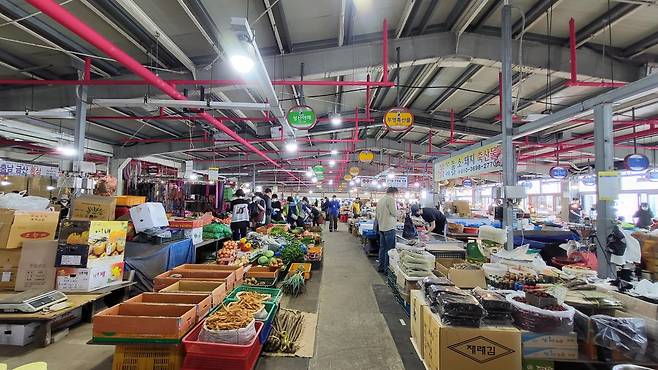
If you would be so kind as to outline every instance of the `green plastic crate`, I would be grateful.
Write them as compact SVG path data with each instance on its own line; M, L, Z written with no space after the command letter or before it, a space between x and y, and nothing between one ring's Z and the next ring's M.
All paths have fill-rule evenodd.
M281 289L275 288L269 288L250 286L245 285L241 285L235 288L234 288L232 292L228 295L226 299L231 300L237 300L237 293L244 291L250 291L270 295L271 297L270 301L278 304L282 297L282 293Z

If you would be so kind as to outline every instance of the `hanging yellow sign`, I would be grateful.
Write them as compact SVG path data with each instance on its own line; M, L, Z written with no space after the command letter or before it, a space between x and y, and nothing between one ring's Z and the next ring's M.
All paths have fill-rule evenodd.
M384 116L384 123L387 128L392 131L405 131L411 128L414 122L414 116L412 112L405 108L395 107L397 108L392 108L387 111Z
M361 151L358 156L359 161L365 163L371 163L374 159L374 153L368 150L363 150L365 151Z
M359 168L357 167L352 167L349 169L349 173L353 176L357 176L359 173Z
M353 180L351 179L354 177L351 177L353 176L348 174L344 176L344 180L347 181Z

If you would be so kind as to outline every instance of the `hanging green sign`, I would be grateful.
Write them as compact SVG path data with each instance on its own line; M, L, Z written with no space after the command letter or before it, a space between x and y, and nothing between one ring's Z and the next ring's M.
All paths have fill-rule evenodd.
M324 167L320 165L317 165L313 167L313 172L317 174L325 173L324 172Z
M314 111L311 107L307 106L295 106L289 109L287 114L287 118L288 124L292 127L296 129L303 130L308 130L314 127L317 121L317 117Z

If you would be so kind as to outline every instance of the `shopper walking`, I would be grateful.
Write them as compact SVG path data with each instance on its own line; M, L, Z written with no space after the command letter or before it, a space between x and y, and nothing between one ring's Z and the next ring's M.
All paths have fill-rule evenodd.
M340 211L340 202L337 200L336 195L332 195L332 200L328 202L327 209L328 216L329 220L329 228L330 232L337 231L338 218Z
M246 236L250 221L249 214L249 201L243 197L246 195L242 189L238 189L235 193L235 198L230 203L230 211L232 216L231 223L231 227L233 240L238 240Z
M283 214L287 223L293 228L297 227L298 222L300 213L299 208L292 196L288 196L286 205L283 208Z
M361 202L359 197L355 197L357 198L353 201L352 206L353 217L356 218L360 217L361 211Z
M636 212L633 217L635 221L635 225L639 228L650 228L653 223L654 214L650 209L648 203L645 202L641 203L639 208Z
M266 209L265 202L262 197L264 195L260 192L256 192L252 198L252 201L249 207L250 219L252 226L253 230L259 227L264 225L266 217L265 215Z
M278 196L277 194L273 194L271 198L271 209L272 211L271 216L271 220L279 222L283 221L282 208L282 206L281 201L278 200Z
M377 271L381 273L387 273L389 263L388 256L388 251L395 247L397 217L398 215L396 201L395 197L398 192L398 189L394 187L389 187L387 190L386 195L381 199L379 201L376 208L376 220L378 225L380 242L379 255L379 263Z
M271 188L266 188L263 195L263 199L265 202L265 224L269 225L270 223L271 225L272 207L272 192Z

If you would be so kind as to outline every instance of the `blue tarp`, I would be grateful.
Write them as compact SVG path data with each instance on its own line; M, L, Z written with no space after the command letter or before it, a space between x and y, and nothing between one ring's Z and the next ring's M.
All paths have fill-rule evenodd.
M162 273L182 264L189 263L194 263L196 259L196 250L191 239L184 239L165 244L154 244L127 242L125 250L125 268L126 272L135 271L135 280L137 289L143 292L153 291L153 278Z

